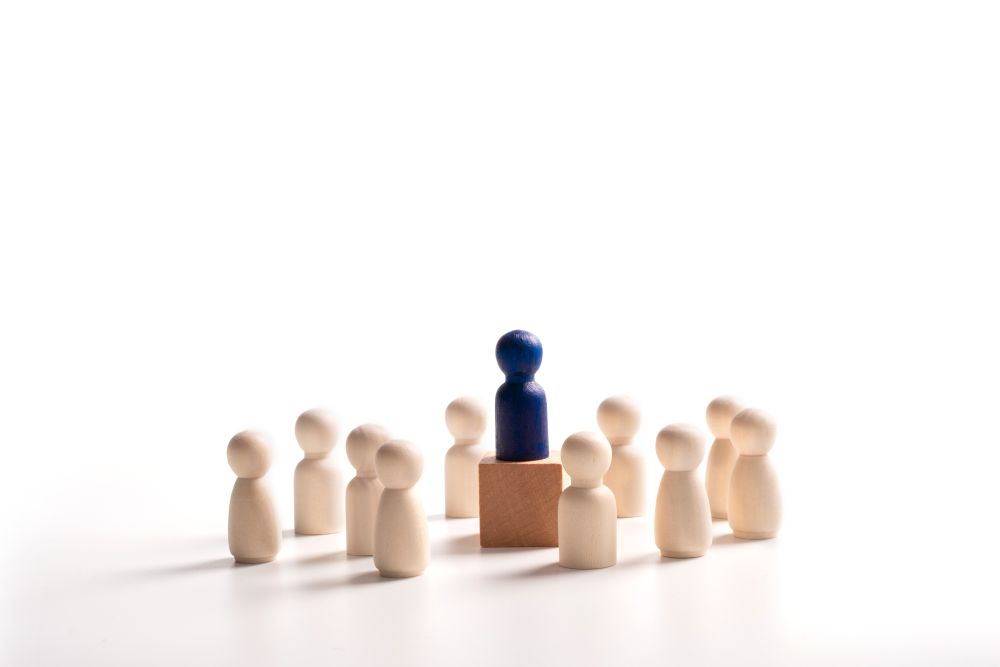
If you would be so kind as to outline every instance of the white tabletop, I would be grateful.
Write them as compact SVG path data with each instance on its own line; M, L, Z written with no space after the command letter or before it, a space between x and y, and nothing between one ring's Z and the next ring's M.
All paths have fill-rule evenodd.
M380 578L368 557L346 557L343 534L301 538L286 529L281 555L273 564L236 566L227 552L224 533L129 540L118 544L92 539L44 548L14 576L15 612L9 618L14 664L193 665L321 665L562 664L575 659L585 664L640 663L799 665L806 664L987 664L1000 658L995 636L995 601L996 583L978 579L976 562L949 554L921 554L919 539L868 544L869 554L855 549L859 536L829 534L827 540L809 541L791 525L777 540L750 542L733 539L725 522L715 521L715 542L706 557L687 560L662 559L653 543L650 518L619 519L619 563L605 570L571 571L557 565L558 549L479 549L477 519L451 520L435 514L429 518L433 560L423 576L402 580Z

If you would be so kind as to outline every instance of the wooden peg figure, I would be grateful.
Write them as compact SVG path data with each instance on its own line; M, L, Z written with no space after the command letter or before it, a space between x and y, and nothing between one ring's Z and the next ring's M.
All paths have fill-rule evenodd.
M341 532L344 528L344 496L343 477L340 467L329 457L338 437L338 427L332 413L321 409L313 409L303 412L298 418L295 425L295 436L305 455L294 470L295 532L302 535L321 535Z
M730 439L730 428L733 417L745 407L733 397L719 397L710 402L706 411L706 419L710 430L715 438L710 450L706 466L705 483L713 518L726 519L727 513L729 486L732 469L737 457L736 451Z
M712 525L709 501L704 485L698 478L695 471L703 459L705 451L705 437L698 427L682 424L674 424L661 429L656 440L656 453L664 469L657 497L654 523L655 539L663 557L678 558L688 558L704 556L712 542Z
M645 511L645 467L643 454L632 443L640 424L640 409L633 399L625 396L613 396L602 401L598 408L597 417L600 429L610 442L612 454L611 463L603 481L614 494L619 518L642 516Z
M731 476L729 492L728 518L735 537L743 539L768 539L776 536L780 527L782 515L782 504L776 472L768 456L776 436L776 426L772 418L761 410L749 408L737 414L732 421L731 437L738 454Z
M422 574L429 561L429 547L427 519L421 502L413 488L421 476L423 465L422 455L411 443L401 440L391 440L379 448L376 457L376 470L379 479L385 487L380 498L376 515L374 538L374 564L383 577L410 577Z
M356 470L356 476L348 483L345 496L346 512L346 551L348 555L359 556L373 556L374 526L378 503L384 487L376 476L375 459L378 449L389 440L389 435L383 427L373 424L366 424L357 427L348 434L346 444L347 455L351 464Z
M446 425L454 440L453 446L448 450L445 460L445 488L446 516L454 518L479 517L479 464L486 450L481 444L481 439L486 427L486 410L475 398L463 397L454 400L447 407L445 417Z
M609 467L612 457L611 447L606 440L593 433L581 432L571 436L565 441L561 450L561 459L566 471L571 476L571 484L560 495L558 510L559 565L575 569L597 569L615 565L617 561L617 512L614 494L603 483L603 477Z
M514 330L501 337L497 343L495 353L498 364L507 380L498 388L495 399L496 459L517 462L543 460L549 457L546 393L534 377L542 362L542 346L538 337L528 331Z
M227 449L228 463L238 478L233 487L230 502L228 528L228 539L230 551L238 563L263 563L273 561L280 550L281 540L280 526L273 498L267 481L264 477L270 466L270 447L262 434L245 430L230 439Z

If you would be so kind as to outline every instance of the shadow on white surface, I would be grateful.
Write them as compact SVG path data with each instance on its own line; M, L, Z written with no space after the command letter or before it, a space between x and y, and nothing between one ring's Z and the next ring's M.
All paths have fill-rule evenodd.
M468 555L482 553L489 551L481 548L479 538L479 533L465 535L451 536L436 542L432 546L432 554L436 555L445 554L450 554L459 555L464 554Z
M334 552L327 552L303 557L296 560L296 564L304 566L315 566L330 565L337 562L355 558L371 558L368 556L349 557L345 551L336 551Z
M663 558L658 551L655 551L619 559L617 567L653 566L666 562L671 562L676 560L674 559Z
M208 571L224 569L232 569L235 567L247 567L246 565L236 563L232 557L224 557L165 567L160 569L149 572L149 574L166 576L171 575L181 575L186 573Z
M726 546L744 544L748 544L747 540L741 540L737 538L731 533L725 533L727 534L715 535L713 539L712 546L714 548L722 546Z

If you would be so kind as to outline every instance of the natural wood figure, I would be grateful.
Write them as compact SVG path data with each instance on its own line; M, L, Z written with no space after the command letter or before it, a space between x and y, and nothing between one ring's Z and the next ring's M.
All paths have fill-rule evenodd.
M740 401L731 397L719 397L710 402L706 411L706 419L710 430L715 438L710 450L706 466L705 483L713 518L726 519L727 513L729 486L732 469L737 457L737 453L730 439L730 428L733 417L744 408Z
M493 455L484 456L479 466L480 543L482 547L558 547L558 508L560 495L567 482L558 452L552 452L546 460L519 462L500 461Z
M742 411L733 418L731 429L731 437L738 454L732 473L729 492L728 518L735 537L743 539L768 539L776 536L780 527L782 515L782 503L776 472L767 454L773 446L776 435L776 426L772 418L761 410L750 408Z
M612 460L611 445L595 433L581 432L571 436L565 441L561 450L562 462L571 479L570 486L561 493L558 509L559 565L575 569L598 569L615 565L617 561L617 514L615 496L601 481Z
M481 439L486 427L487 414L484 406L474 398L463 397L454 400L447 407L445 416L446 426L454 439L454 443L445 456L445 513L447 517L458 518L479 517L479 483L478 466L486 450L481 444Z
M665 468L657 494L654 527L656 543L664 557L677 558L689 558L703 556L712 544L712 526L709 502L705 488L695 471L705 454L705 437L702 431L693 425L675 424L661 429L656 440L656 451L658 459Z
M383 427L373 424L367 424L356 427L348 434L346 444L347 456L351 464L356 470L356 476L348 483L345 496L346 512L346 551L349 556L372 556L373 550L375 517L383 486L376 476L375 459L378 449L390 439L388 433Z
M376 454L376 469L378 477L384 487L377 509L374 534L374 564L383 577L411 577L423 573L429 561L429 548L427 519L422 503L413 488L421 476L423 465L422 456L415 446L403 440L391 440L379 448Z
M598 425L610 443L612 450L611 464L604 478L604 483L614 494L619 518L642 516L645 512L645 466L643 453L633 444L634 437L640 426L640 409L633 399L625 396L613 396L602 401L597 412Z
M303 412L298 418L295 425L295 436L305 455L296 467L294 475L294 489L295 533L303 535L321 535L341 532L344 528L344 496L343 475L339 467L330 456L338 435L338 427L335 419L330 412L320 409L313 409Z
M281 540L280 526L273 498L265 475L270 466L270 448L264 436L255 432L245 431L233 436L227 447L227 461L238 478L233 487L229 506L228 539L230 551L238 563L263 563L273 561L280 550Z

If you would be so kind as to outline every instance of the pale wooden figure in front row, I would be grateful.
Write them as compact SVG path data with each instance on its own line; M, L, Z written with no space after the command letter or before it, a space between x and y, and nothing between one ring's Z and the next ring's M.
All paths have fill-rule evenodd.
M229 465L238 477L233 487L230 502L228 524L228 539L230 551L238 563L263 563L273 561L281 548L281 531L275 504L267 481L264 477L270 466L270 447L262 433L244 431L232 437L227 448L227 457Z
M422 574L429 561L429 547L427 519L421 502L413 487L421 476L423 465L422 456L415 446L403 440L391 440L379 448L376 457L376 470L379 479L385 487L380 498L376 515L374 538L374 564L383 577L410 577Z
M347 458L356 470L356 476L348 483L345 496L346 514L346 551L349 556L373 556L374 523L379 500L383 490L383 486L376 476L375 461L377 450L390 439L388 433L383 427L373 424L365 424L355 428L348 434L346 442Z
M643 454L632 442L640 426L640 409L633 399L625 396L613 396L602 401L598 408L597 418L600 429L609 440L612 450L611 463L603 482L614 494L619 518L642 516L645 512L646 493L645 488L645 466Z
M305 455L296 467L294 475L294 493L295 533L303 535L321 535L339 533L344 529L344 496L343 475L339 465L330 457L338 436L338 426L331 412L321 409L313 409L302 412L295 424L295 436Z
M614 494L603 483L603 478L611 462L612 454L610 445L602 437L590 432L580 432L569 437L564 443L560 453L563 466L570 477L570 486L563 491L558 504L559 565L575 569L599 569L617 564L617 512Z
M710 402L706 411L706 421L715 438L709 453L706 466L705 483L713 518L727 519L728 496L731 473L737 457L737 453L730 439L730 429L732 420L744 407L739 400L731 397L719 397Z
M663 557L678 558L688 558L704 556L712 542L712 526L709 502L704 485L697 477L696 470L704 457L705 447L705 435L695 426L683 424L674 424L663 428L659 433L656 440L657 457L665 468L658 491L654 523L655 539Z
M479 517L479 463L486 452L481 443L487 420L486 410L479 401L471 397L463 397L453 400L447 407L445 417L446 426L454 439L454 443L445 456L445 513L447 517L458 518Z
M773 446L776 435L776 425L769 415L760 410L750 408L742 411L733 418L731 430L732 441L739 455L733 468L729 491L728 518L735 537L743 539L768 539L776 536L780 527L782 515L782 503L776 472L767 454Z

